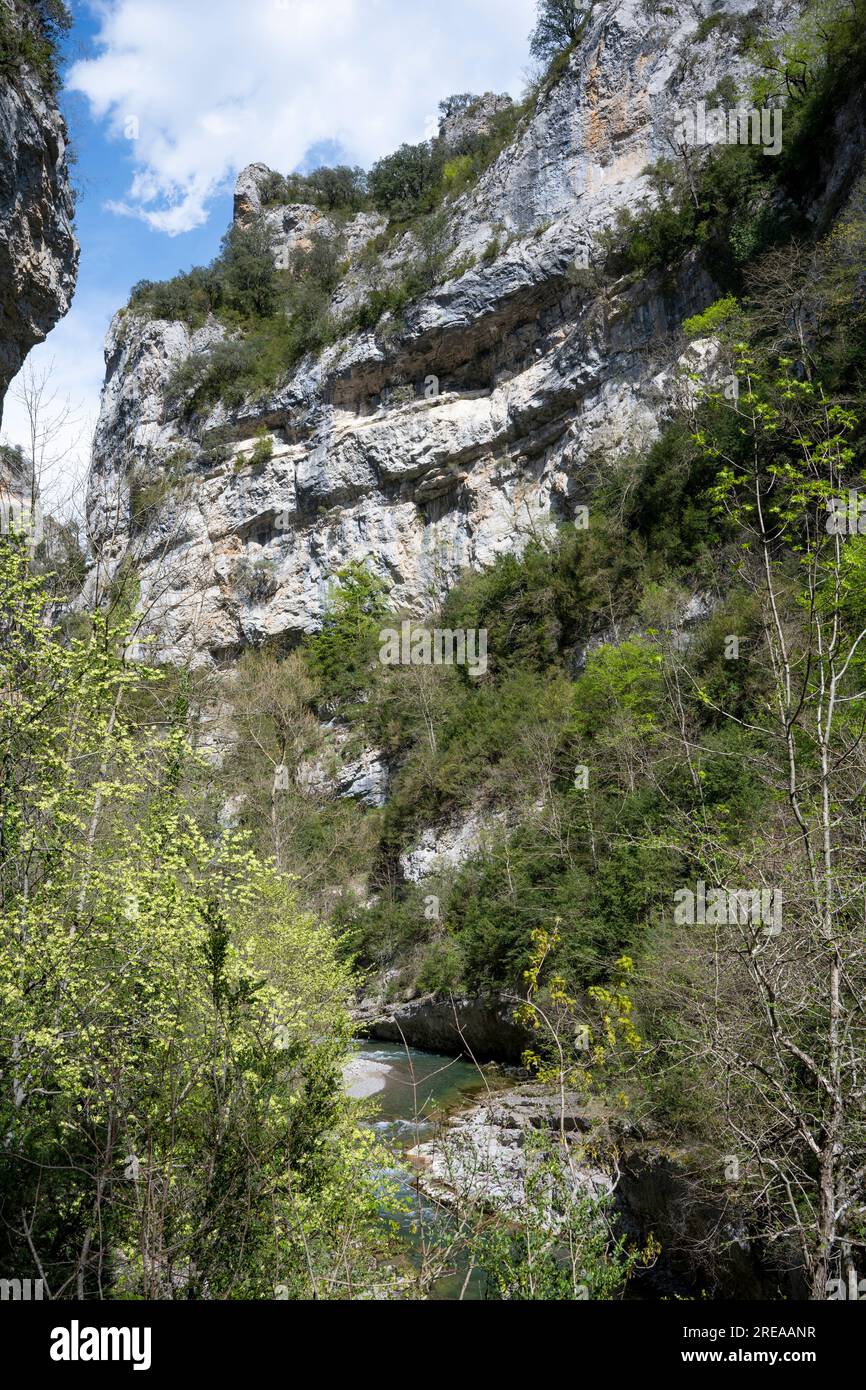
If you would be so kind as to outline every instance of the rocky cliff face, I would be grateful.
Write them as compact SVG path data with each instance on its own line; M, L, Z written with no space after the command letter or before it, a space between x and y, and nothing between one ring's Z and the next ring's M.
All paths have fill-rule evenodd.
M72 228L73 202L67 167L67 137L65 124L40 75L25 63L15 61L4 71L0 87L0 419L4 394L30 349L42 340L70 306L76 276L78 248ZM0 32L6 49L14 53L23 26L31 21L23 0L2 0L0 7Z
M449 259L443 282L401 312L304 360L291 376L257 400L184 422L165 387L177 364L226 333L215 321L197 330L123 311L114 319L106 347L107 371L90 488L90 524L109 571L133 548L150 622L164 658L208 664L251 643L312 630L320 619L328 577L350 558L365 559L389 583L394 604L421 613L443 595L463 567L482 567L578 512L607 460L648 443L671 408L678 325L716 297L707 273L685 265L676 284L624 283L599 291L591 273L600 231L649 193L645 166L669 152L676 108L709 97L724 76L742 82L749 71L736 28L754 12L749 0L728 0L729 25L699 26L701 6L677 4L662 11L631 0L599 6L565 73L542 94L508 146L474 186L447 207ZM418 254L409 232L385 250L371 279L365 247L382 229L381 218L361 213L345 228L347 265L332 304L342 314ZM267 209L282 258L330 223L316 208L292 206ZM142 531L130 514L131 475L144 465L153 481L165 480L165 497ZM258 211L267 169L254 164L238 180L236 218ZM229 458L215 461L206 440L225 427L233 441ZM783 0L766 8L761 23L782 26L792 10ZM270 457L252 459L256 430L271 438ZM450 116L443 134L458 149L461 134ZM502 102L489 96L481 117Z

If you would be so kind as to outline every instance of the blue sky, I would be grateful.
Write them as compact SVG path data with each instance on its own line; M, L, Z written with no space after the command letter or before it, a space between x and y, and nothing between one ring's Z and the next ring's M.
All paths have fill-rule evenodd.
M66 46L62 103L76 156L77 232L82 250L77 291L71 312L29 359L36 372L52 367L52 386L61 401L69 399L78 423L65 429L47 500L57 506L84 473L102 377L102 344L109 319L141 278L160 279L211 259L230 220L234 177L245 164L260 160L284 172L340 160L365 166L402 143L433 133L438 102L453 92L495 90L519 96L525 81L535 0L168 0L73 0L74 29ZM23 442L23 414L12 387L4 407L3 434L10 442Z

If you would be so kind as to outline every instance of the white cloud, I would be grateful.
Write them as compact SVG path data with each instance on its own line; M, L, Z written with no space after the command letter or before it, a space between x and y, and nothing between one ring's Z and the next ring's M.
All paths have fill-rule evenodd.
M74 64L67 85L85 94L96 118L107 122L113 135L127 144L133 172L125 197L109 205L113 211L142 218L155 229L174 236L206 222L209 200L246 164L260 160L286 172L299 165L311 144L338 139L352 160L366 165L404 141L423 139L439 100L455 91L520 90L534 8L531 0L275 0L92 0L101 22L97 56Z

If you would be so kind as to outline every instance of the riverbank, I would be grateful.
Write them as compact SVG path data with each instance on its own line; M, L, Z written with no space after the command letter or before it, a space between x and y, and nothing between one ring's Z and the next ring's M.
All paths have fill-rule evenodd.
M367 1121L395 1156L395 1168L388 1176L396 1180L408 1214L396 1216L411 1260L436 1239L450 1213L473 1207L518 1215L526 1200L526 1178L541 1136L563 1146L582 1197L610 1196L619 1230L639 1249L651 1238L662 1247L657 1261L630 1284L631 1296L695 1300L707 1297L749 1300L804 1297L796 1269L767 1248L748 1228L733 1192L728 1193L708 1183L705 1159L686 1150L672 1152L634 1122L610 1112L601 1102L534 1082L499 1064L478 1065L467 1059L361 1038L343 1074L350 1094L372 1101L376 1113ZM460 1277L438 1280L432 1297L460 1297Z
M555 1143L561 1143L573 1161L576 1183L587 1196L602 1196L612 1191L613 1181L593 1152L593 1117L583 1097L567 1093L564 1097L535 1083L526 1082L492 1091L454 1115L438 1134L414 1146L406 1155L417 1171L419 1186L430 1196L445 1202L471 1202L482 1207L517 1210L526 1201L526 1183L532 1134L546 1135Z

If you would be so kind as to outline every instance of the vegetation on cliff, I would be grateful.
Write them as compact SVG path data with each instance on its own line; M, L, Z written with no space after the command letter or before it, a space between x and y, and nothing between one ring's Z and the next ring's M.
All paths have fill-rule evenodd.
M58 58L60 44L72 25L72 17L64 0L38 0L26 6L18 5L14 17L8 0L4 0L0 7L0 71L5 77L12 78L23 69L34 72L48 92L55 92L59 81Z
M862 0L783 57L790 139L777 166L748 146L727 146L696 169L682 154L654 170L655 198L612 228L589 283L601 292L617 278L664 275L694 254L712 263L720 297L682 326L706 350L704 373L682 371L680 405L651 449L598 469L586 527L568 525L458 582L427 626L486 633L486 667L382 662L382 627L413 618L390 610L387 588L356 560L336 570L321 632L243 653L229 683L237 740L220 767L205 770L193 751L194 711L214 695L203 679L130 660L140 596L132 573L119 567L103 611L74 613L13 534L0 544L0 1013L2 1024L0 1264L44 1280L56 1297L367 1297L406 1290L392 1267L377 1152L341 1085L351 992L366 975L387 981L392 994L518 992L533 1039L526 1066L693 1157L692 1189L718 1203L719 1224L801 1271L813 1299L851 1272L866 1239L863 998L866 991L862 855L866 774L866 527L860 506L866 413L866 176L852 169L828 204L815 143L849 98L835 71L839 52L863 72ZM235 225L211 267L133 291L132 309L200 327L213 315L234 335L181 365L170 391L188 413L243 400L341 330L329 312L344 247L320 237L286 270L276 269L266 218ZM605 1203L579 1199L564 1142L538 1149L521 1213L472 1220L464 1243L500 1298L614 1297L653 1247L637 1252L604 1222ZM330 214L380 208L430 254L353 320L367 328L442 271L442 201L478 174L522 115L517 107L457 155L435 141L402 149L364 176L344 167L273 182L264 201L302 194ZM390 774L384 805L333 794L341 768L372 749ZM468 851L424 874L411 870L421 833L470 825L478 832ZM548 0L535 41L554 62L579 38L584 11Z
M855 492L863 477L865 184L861 175L836 218L792 219L767 240L751 236L727 295L685 324L687 337L713 336L716 356L710 378L694 376L692 399L649 452L608 469L594 496L588 529L569 529L460 582L430 626L487 631L488 671L478 680L461 667L384 667L376 658L381 617L356 570L347 570L327 630L328 666L317 665L315 638L288 665L273 657L273 680L304 672L306 709L339 716L357 743L382 750L393 772L388 803L380 811L343 811L339 832L297 784L309 746L288 754L288 792L264 806L251 797L243 814L254 833L269 836L274 817L293 816L288 859L311 834L338 835L353 868L332 880L342 893L334 914L354 955L366 969L392 972L393 990L524 990L533 977L556 1027L539 1031L539 1066L558 1056L573 1081L606 1037L592 1010L593 992L626 1000L638 1041L611 1071L611 1092L675 1143L701 1154L694 1180L781 1259L800 1263L815 1298L850 1264L864 1231L862 1106L858 1088L864 967L861 876L864 541ZM466 819L486 821L484 843L460 865L413 884L400 870L423 828ZM725 226L754 215L754 185L735 178ZM787 167L805 179L811 138L805 117ZM662 245L668 209L660 205L642 223ZM635 964L626 994L614 981L623 959ZM749 150L733 146L725 163L749 168ZM817 194L821 171L815 164L802 196ZM556 923L539 966L535 942ZM706 915L707 884L725 899ZM691 892L693 916L677 918L677 907ZM365 890L352 888L366 854ZM616 1028L605 1050L620 1050Z

